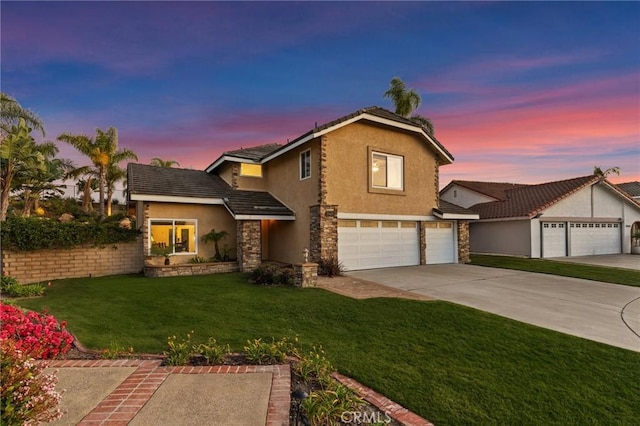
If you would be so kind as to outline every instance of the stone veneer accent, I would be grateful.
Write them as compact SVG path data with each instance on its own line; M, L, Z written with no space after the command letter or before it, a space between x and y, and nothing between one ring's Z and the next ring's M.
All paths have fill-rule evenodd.
M238 179L240 172L240 164L238 163L234 163L232 164L231 185L232 189L238 189L239 185L238 183Z
M425 230L424 226L425 222L423 221L419 221L418 224L419 235L420 253L420 265L425 265L426 263L426 241Z
M15 278L23 284L69 278L90 277L134 273L138 273L143 269L144 261L142 246L142 239L138 238L135 242L112 244L99 247L89 245L76 247L71 249L43 250L24 252L16 252L2 249L2 272Z
M237 220L237 255L239 270L243 272L251 271L259 266L262 262L261 243L261 220Z
M338 237L338 205L317 205L310 207L310 259L314 262L318 262L322 259L332 258L337 258L338 250L337 251Z
M239 271L238 262L216 262L214 263L188 264L170 265L144 265L144 275L147 277L160 277L181 276L202 275L224 273L235 272Z
M317 272L318 268L318 263L305 263L301 264L294 264L294 286L299 287L306 288L313 287L317 287L317 280L318 276Z
M470 263L470 244L469 221L463 220L458 220L457 223L458 245L458 263Z
M435 198L435 205L439 207L439 196L440 192L439 185L439 162L436 158L435 162L434 171Z

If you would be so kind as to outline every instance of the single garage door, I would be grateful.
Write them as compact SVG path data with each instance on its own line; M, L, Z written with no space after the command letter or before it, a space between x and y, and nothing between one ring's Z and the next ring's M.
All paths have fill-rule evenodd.
M426 264L433 264L454 263L455 259L455 250L453 222L428 222L424 224L425 228L426 252Z
M593 255L604 254L616 254L621 253L621 236L619 223L572 223L570 228L571 234L571 256Z
M566 223L542 223L543 257L547 258L567 256L566 244L567 240L566 231Z
M338 220L338 256L340 261L347 270L356 270L400 266L420 265L418 229L416 222L379 220Z

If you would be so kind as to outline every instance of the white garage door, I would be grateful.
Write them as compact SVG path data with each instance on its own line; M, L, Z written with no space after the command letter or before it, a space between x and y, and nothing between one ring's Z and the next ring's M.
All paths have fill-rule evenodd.
M452 222L429 222L424 224L425 228L426 250L426 264L433 264L454 263L455 259L454 229Z
M566 223L542 223L543 253L543 257L547 258L554 257L560 257L567 256L566 243L567 240L566 235Z
M616 223L572 223L570 228L571 232L571 256L575 256L605 254L614 254L621 253L621 241L620 224Z
M338 220L338 256L340 261L347 270L356 270L400 266L420 265L418 229L416 222L367 220Z

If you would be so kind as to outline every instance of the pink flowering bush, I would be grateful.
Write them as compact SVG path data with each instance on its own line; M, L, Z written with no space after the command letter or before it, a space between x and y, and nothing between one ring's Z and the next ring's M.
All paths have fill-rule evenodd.
M59 323L53 316L30 311L25 312L18 308L0 303L0 341L10 340L14 342L15 348L33 358L40 359L51 359L60 354L66 353L70 348L73 341L72 335L66 331L66 322Z
M0 386L0 424L9 426L18 425L33 425L56 420L62 417L62 412L57 407L61 397L55 390L57 379L53 374L44 374L45 364L36 362L24 352L17 348L15 342L9 339L1 339L0 344L1 355L0 362L1 367Z

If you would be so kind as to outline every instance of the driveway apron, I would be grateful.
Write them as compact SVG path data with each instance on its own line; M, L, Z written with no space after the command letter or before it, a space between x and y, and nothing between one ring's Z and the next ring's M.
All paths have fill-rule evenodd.
M366 280L422 295L471 307L527 323L607 344L640 352L640 288L566 277L470 265L448 264L379 269L351 272L349 276Z

